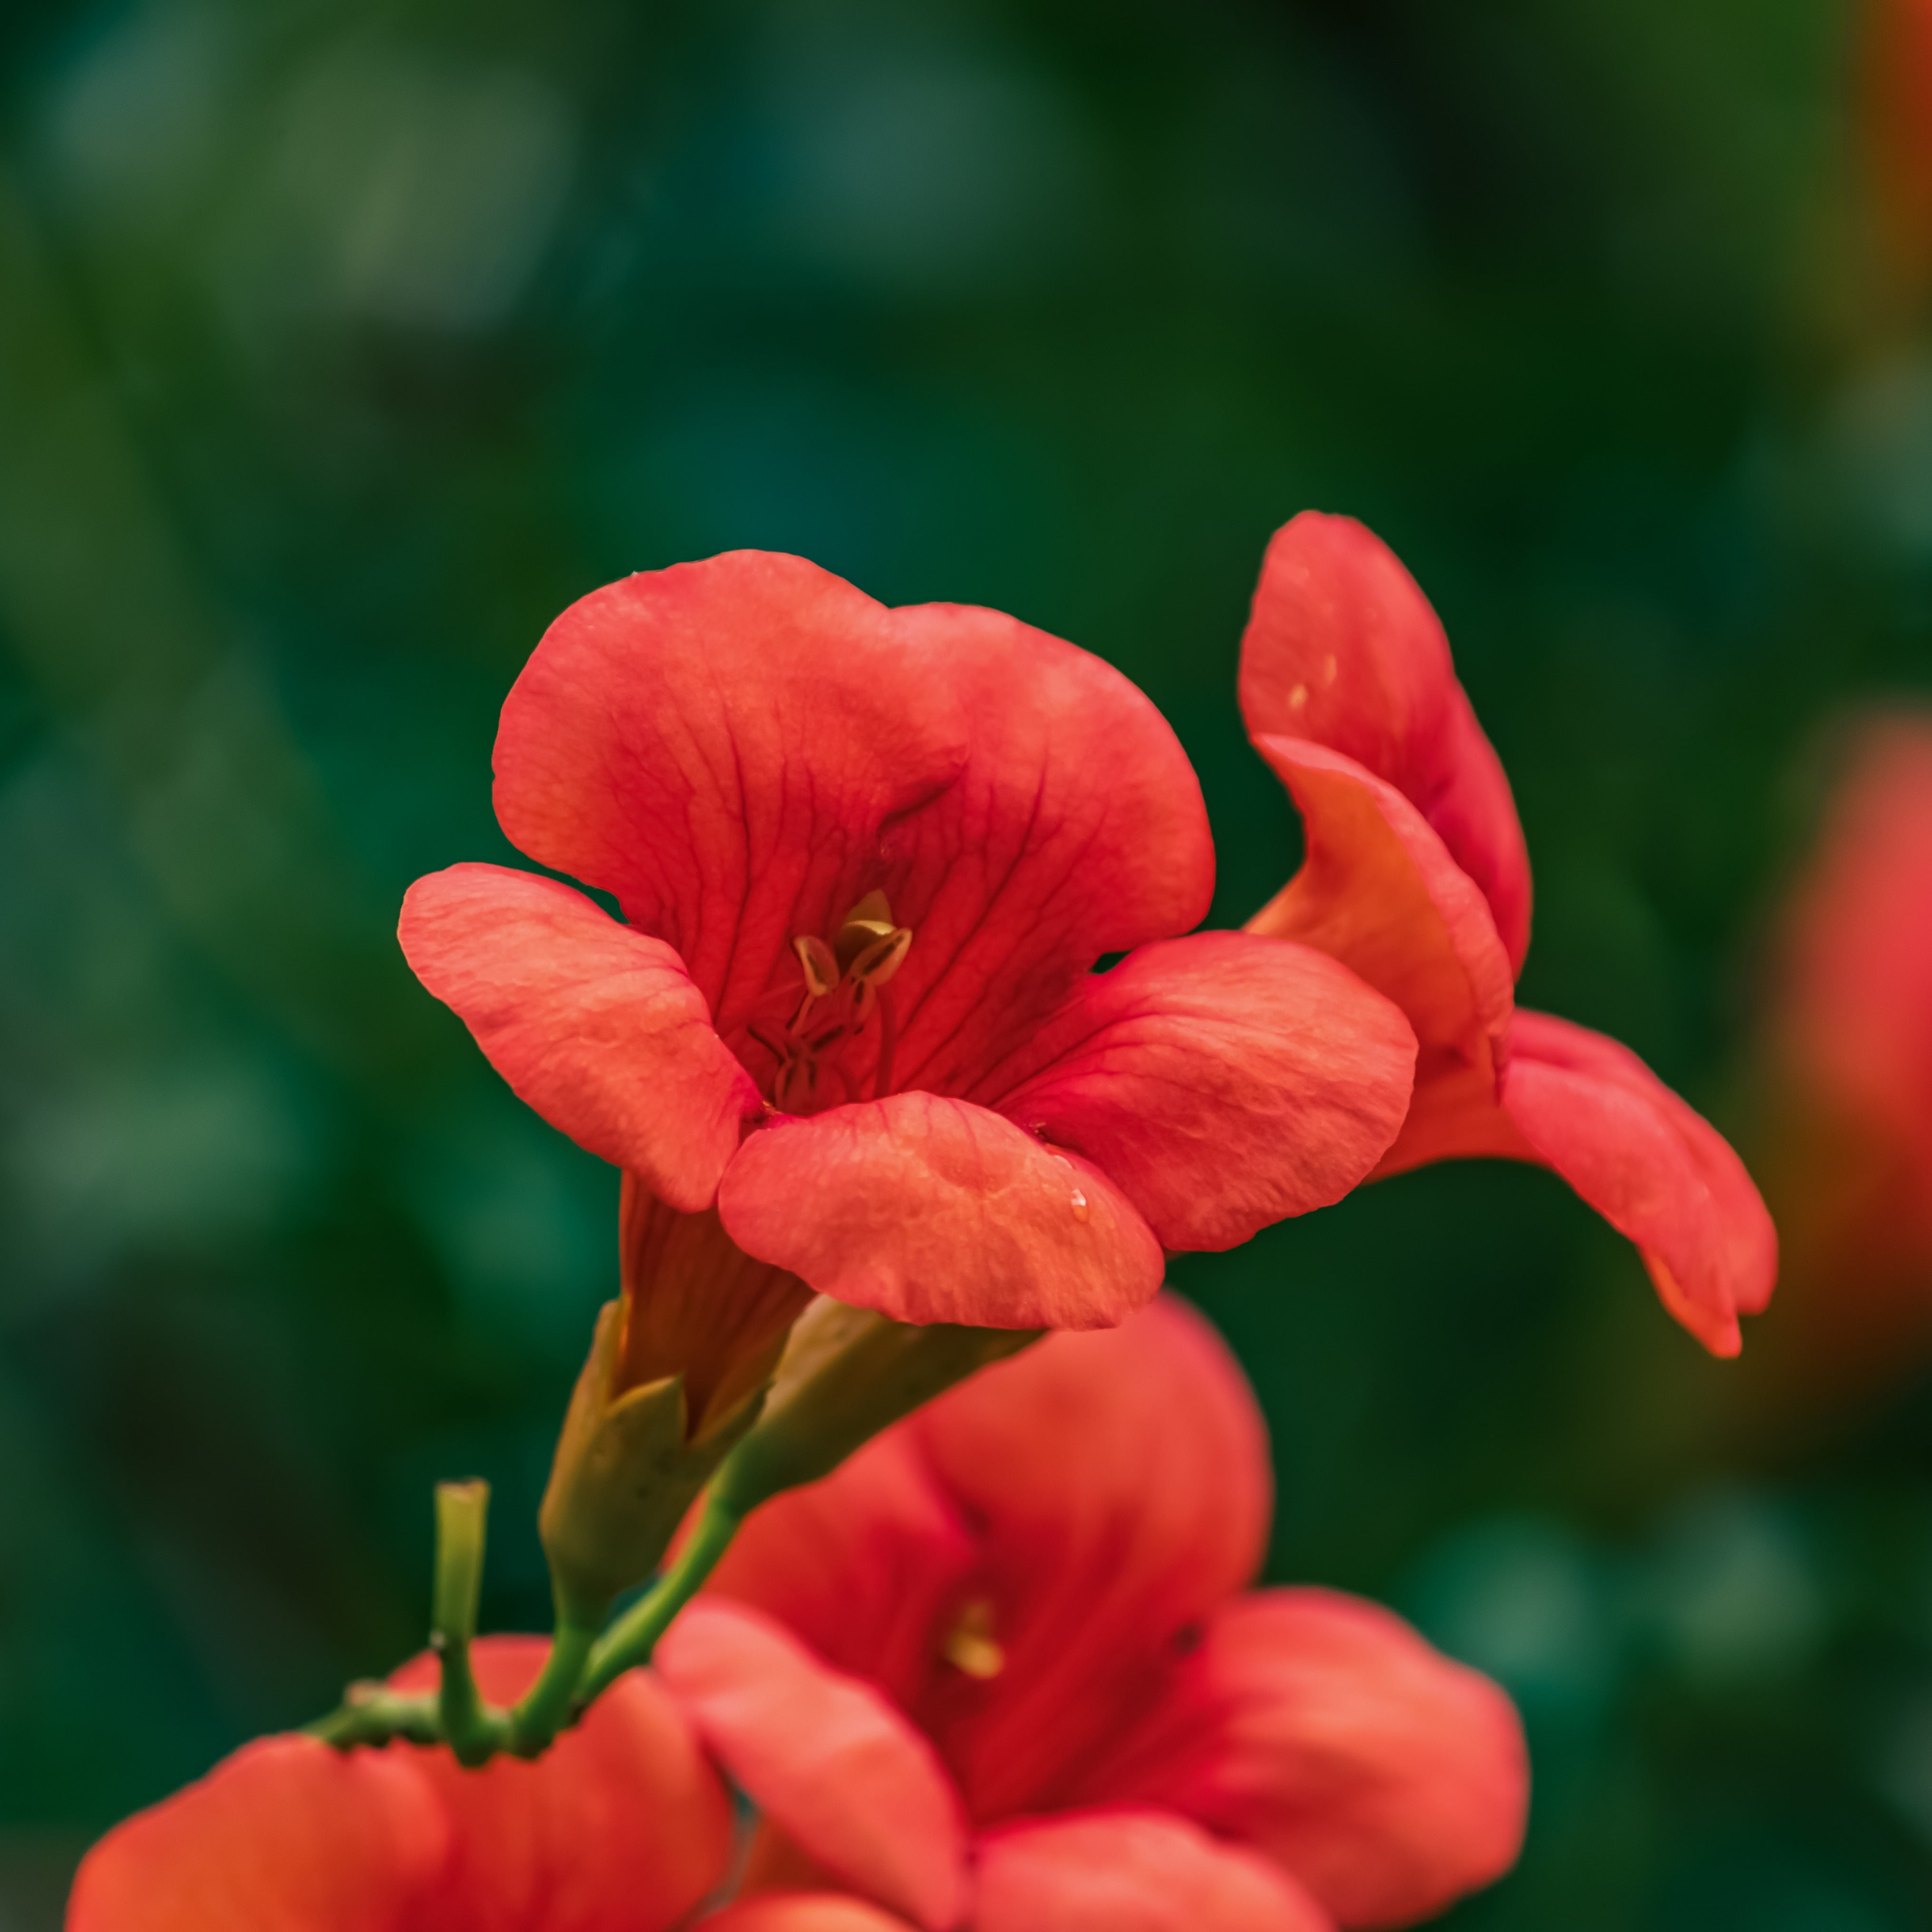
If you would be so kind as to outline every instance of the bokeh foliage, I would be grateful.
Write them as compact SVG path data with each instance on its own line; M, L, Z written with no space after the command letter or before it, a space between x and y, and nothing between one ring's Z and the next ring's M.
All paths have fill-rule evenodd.
M797 550L888 600L988 602L1103 652L1174 719L1202 773L1222 854L1216 920L1238 921L1286 877L1297 834L1233 710L1234 646L1267 533L1307 505L1360 514L1396 544L1436 602L1520 796L1540 888L1526 998L1617 1033L1750 1145L1752 1024L1768 914L1805 827L1830 718L1932 676L1932 360L1873 267L1859 206L1855 16L1816 0L682 0L17 2L0 20L0 1925L41 1924L74 1847L254 1732L302 1720L421 1640L432 1478L482 1473L498 1490L486 1621L534 1628L548 1608L532 1520L557 1417L614 1264L614 1178L521 1110L404 968L390 934L406 882L455 858L509 858L488 804L494 709L546 621L618 573L742 545ZM1547 1176L1478 1166L1409 1177L1177 1275L1226 1327L1270 1408L1282 1490L1273 1571L1381 1593L1510 1684L1531 1720L1540 1787L1522 1870L1456 1921L1484 1928L1912 1928L1932 1909L1932 1409L1910 1384L1832 1428L1733 1426L1736 1370L1705 1362L1655 1308L1634 1258Z

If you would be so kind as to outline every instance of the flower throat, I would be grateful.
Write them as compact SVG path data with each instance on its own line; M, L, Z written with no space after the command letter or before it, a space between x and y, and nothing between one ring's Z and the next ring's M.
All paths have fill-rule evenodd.
M796 935L790 942L802 976L803 989L782 1024L752 1022L747 1030L777 1063L769 1088L772 1105L782 1112L805 1114L862 1098L862 1055L854 1055L851 1045L869 1033L877 1042L872 1065L871 1097L880 1098L892 1090L893 1057L898 1028L889 987L910 950L911 929L894 924L885 894L876 890L866 895L850 910L830 942L817 934Z

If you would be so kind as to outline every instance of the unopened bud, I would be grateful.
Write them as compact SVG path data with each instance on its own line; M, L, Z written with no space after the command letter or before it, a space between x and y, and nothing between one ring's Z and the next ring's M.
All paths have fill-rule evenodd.
M796 1322L757 1424L724 1460L712 1493L721 1504L741 1516L772 1496L826 1475L867 1441L976 1370L1017 1352L1045 1332L946 1324L910 1324L821 1297Z
M600 1624L615 1597L645 1580L657 1568L682 1517L712 1473L758 1416L764 1391L756 1389L694 1439L687 1441L688 1413L682 1376L674 1376L615 1391L622 1341L623 1304L614 1301L601 1310L590 1352L573 1393L539 1514L539 1528L560 1613L566 1621L589 1629Z

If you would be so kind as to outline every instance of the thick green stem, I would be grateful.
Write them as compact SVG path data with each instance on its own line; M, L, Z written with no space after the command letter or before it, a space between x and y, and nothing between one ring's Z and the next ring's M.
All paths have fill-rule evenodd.
M587 1705L626 1670L648 1662L656 1644L678 1612L706 1580L735 1536L742 1520L741 1513L723 1502L715 1488L708 1492L698 1522L671 1567L648 1593L628 1610L593 1648L577 1700L579 1707Z
M560 1613L556 1624L550 1649L542 1671L520 1701L509 1711L507 1749L517 1756L534 1759L546 1750L571 1716L576 1696L591 1658L598 1634L596 1628L571 1622Z

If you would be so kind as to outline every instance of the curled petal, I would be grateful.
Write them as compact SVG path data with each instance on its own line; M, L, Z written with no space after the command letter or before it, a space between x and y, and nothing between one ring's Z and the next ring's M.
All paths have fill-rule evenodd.
M1334 957L1402 1008L1422 1049L1419 1077L1466 1066L1495 1085L1513 1010L1513 974L1486 902L1430 825L1397 789L1352 760L1307 740L1262 737L1256 746L1289 789L1304 820L1307 856L1293 880L1248 924L1250 932L1298 941Z
M699 1932L907 1932L907 1922L861 1900L833 1894L790 1892L743 1899L700 1921Z
M416 1932L417 1911L444 1870L452 1838L451 1822L434 1790L407 1752L342 1754L314 1738L295 1736L268 1738L248 1745L183 1792L118 1826L86 1856L75 1881L65 1922L70 1932Z
M499 1757L480 1770L464 1770L442 1749L416 1755L422 1775L440 1794L454 1826L450 1862L430 1901L410 1922L406 1932L522 1932L540 1924L548 1932L664 1932L679 1924L722 1880L730 1853L730 1804L685 1717L652 1672L634 1670L618 1682L536 1762ZM507 1705L529 1687L548 1648L540 1638L485 1638L472 1650L478 1681L486 1698ZM395 1675L399 1688L427 1689L435 1680L434 1660L424 1657Z
M580 598L552 624L506 700L495 751L496 812L506 832L532 859L616 894L631 924L668 941L688 964L724 1036L734 1040L780 970L797 986L795 935L827 935L861 894L892 881L877 877L882 828L943 792L964 764L970 731L958 699L943 674L906 647L889 610L838 578L794 556L740 551L626 578Z
M406 898L398 936L411 966L428 989L459 1013L490 1060L521 1099L590 1152L640 1176L656 1194L687 1211L706 1208L746 1123L763 1107L754 1084L712 1028L705 999L670 946L615 922L584 896L554 880L492 866L466 863L417 880Z
M1216 1842L1184 1820L1156 1811L1121 1810L1094 1812L1023 1822L992 1832L982 1843L974 1932L1331 1932L1331 1921L1289 1877L1247 1851Z
M1532 1150L1640 1249L1665 1306L1715 1354L1734 1356L1742 1346L1738 1316L1760 1312L1770 1300L1777 1271L1777 1234L1761 1197L1737 1155L1720 1135L1628 1049L1602 1035L1546 1014L1518 1011L1503 1098L1510 1118Z
M1014 1328L1088 1328L1110 1324L1152 1298L1160 1286L1163 1263L1157 1241L1133 1206L1104 1175L1078 1157L1058 1154L1002 1116L968 1102L915 1092L834 1108L808 1120L781 1118L750 1137L726 1172L718 1202L725 1229L746 1252L797 1275L819 1292L906 1321Z
M1381 1928L1429 1916L1508 1870L1521 1847L1528 1797L1528 1765L1520 1724L1508 1697L1489 1679L1442 1656L1400 1618L1376 1605L1330 1592L1302 1588L1254 1593L1217 1612L1156 1709L1120 1752L1108 1780L1114 1796L1174 1807L1213 1830L1250 1844L1292 1870L1342 1926Z
M830 1669L782 1628L750 1610L709 1600L688 1608L659 1644L656 1666L710 1745L752 1801L808 1855L838 1878L934 1932L956 1925L964 1906L964 1828L956 1794L931 1745L874 1688Z
M1250 734L1314 740L1390 782L1417 807L1486 898L1514 972L1519 970L1528 941L1531 887L1526 849L1507 779L1456 675L1441 622L1408 572L1382 542L1352 518L1304 512L1276 533L1267 553L1242 646L1239 695Z
M1413 1078L1414 1040L1400 1012L1342 966L1313 950L1219 932L1150 945L1087 983L1060 1018L1040 1034L1034 1050L1045 1065L999 1100L1000 1110L1051 1144L1079 1151L1121 1187L1168 1250L1223 1249L1246 1240L1264 1226L1335 1202L1366 1177L1396 1134L1407 1109Z

